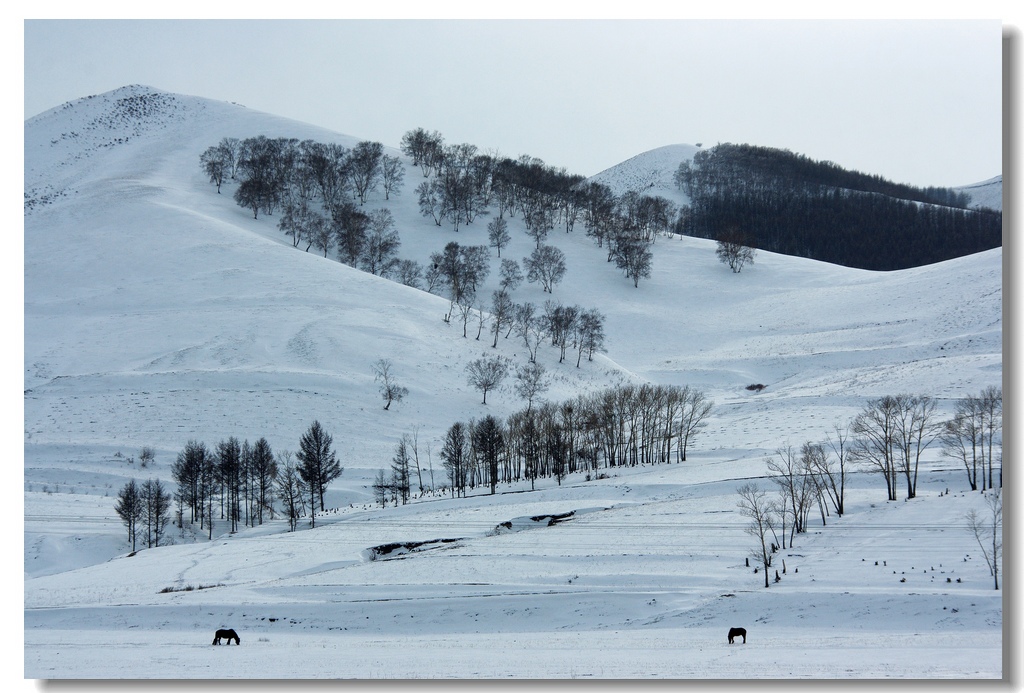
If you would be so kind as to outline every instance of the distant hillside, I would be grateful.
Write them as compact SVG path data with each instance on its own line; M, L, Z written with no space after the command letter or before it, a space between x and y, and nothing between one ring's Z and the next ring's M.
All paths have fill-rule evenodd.
M888 181L878 176L849 171L829 162L820 162L783 150L745 145L727 144L705 149L689 145L671 145L643 153L588 179L609 187L617 196L627 193L666 198L680 210L672 229L684 235L713 239L726 230L741 232L757 248L865 269L887 270L925 265L1001 246L1002 177L972 185L955 188L917 188Z
M1001 175L982 182L956 188L956 190L967 194L970 198L969 207L977 209L988 209L1001 212L1003 192L1002 176Z
M607 185L615 195L620 196L629 191L647 195L657 195L665 198L677 205L681 206L689 203L689 199L676 183L674 177L681 163L691 160L701 148L693 145L677 144L662 147L639 154L621 163L591 177L588 181Z

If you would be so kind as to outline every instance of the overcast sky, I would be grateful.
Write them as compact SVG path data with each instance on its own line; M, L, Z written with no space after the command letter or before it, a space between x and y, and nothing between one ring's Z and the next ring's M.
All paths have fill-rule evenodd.
M466 142L513 157L526 153L572 172L590 176L642 152L666 145L729 142L778 147L892 180L923 186L956 186L981 181L1002 173L1002 26L998 20L811 21L731 20L263 20L29 20L24 23L24 113L25 119L68 101L133 83L235 103L397 147L404 132L419 127L439 131L448 143Z

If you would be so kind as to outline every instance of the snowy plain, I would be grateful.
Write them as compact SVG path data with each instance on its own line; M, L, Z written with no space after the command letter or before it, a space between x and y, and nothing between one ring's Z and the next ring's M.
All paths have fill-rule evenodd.
M25 122L24 675L26 679L780 679L998 679L1004 675L1003 600L962 517L984 501L935 444L927 452L917 499L889 503L882 479L865 471L851 475L846 515L818 520L779 555L787 573L769 588L744 562L753 544L737 507L737 487L753 479L767 487L765 459L781 446L821 440L877 396L907 392L936 396L942 416L950 416L955 400L1002 382L1002 249L901 272L875 273L763 252L738 275L716 260L713 242L665 235L656 241L652 276L635 288L579 228L549 237L568 257L568 271L552 298L601 310L606 317L607 352L579 367L542 348L539 358L553 378L546 399L558 401L627 381L690 385L704 389L717 406L685 464L608 469L608 478L551 480L453 499L434 492L401 507L375 508L370 485L402 434L417 432L421 452L429 447L433 487L445 485L438 452L447 426L489 413L502 417L523 407L508 383L484 404L465 380L464 364L494 350L522 365L528 354L513 338L491 345L442 320L448 301L292 247L272 216L256 218L231 200L232 183L219 195L200 170L198 155L224 137L283 136L355 144L354 138L229 104L133 86L69 103ZM212 541L174 528L170 545L131 553L113 504L126 480L158 477L171 487L171 464L187 440L268 439L275 451L297 449L299 437L315 418L332 434L345 471L328 492L329 513L291 533L282 519L230 534L221 526ZM419 215L413 190L423 175L406 160L405 186L397 196L372 195L366 206L392 209L402 241L400 255L423 263L449 241L487 245L486 218L455 232ZM695 147L675 145L633 159L595 178L678 194L664 179ZM389 358L409 396L384 412L371 368L376 359ZM420 550L370 561L367 549L391 542L428 542ZM510 220L513 241L501 256L521 259L533 247L518 218ZM236 628L242 645L210 647L214 629ZM544 303L540 286L523 284L513 300ZM144 445L157 449L149 469L130 461ZM551 526L528 518L572 512L574 519ZM732 625L748 629L746 645L725 642ZM496 284L498 259L494 257L483 296Z

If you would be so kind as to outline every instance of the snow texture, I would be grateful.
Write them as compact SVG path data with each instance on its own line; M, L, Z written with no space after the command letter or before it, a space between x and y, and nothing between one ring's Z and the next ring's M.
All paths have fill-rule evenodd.
M463 372L467 362L495 351L522 365L529 356L516 340L477 341L442 321L448 301L292 247L272 216L255 219L232 201L233 182L219 195L200 170L199 155L224 137L284 136L354 145L359 140L229 104L133 86L67 104L25 122L24 669L25 679L406 679L410 678L997 679L1004 675L1002 598L962 517L985 502L935 444L926 453L917 499L887 503L883 480L864 471L851 475L846 515L812 520L810 530L776 556L782 579L769 587L744 562L753 544L737 506L737 486L765 478L765 458L784 445L823 440L834 424L848 422L870 398L902 392L931 394L948 417L955 400L1002 381L1002 250L998 249L932 266L885 274L760 252L738 275L716 260L714 243L690 238L658 237L652 276L635 288L580 229L549 238L568 256L568 275L553 291L556 301L598 308L606 316L607 352L580 366L545 347L538 358L554 377L546 398L557 401L627 381L702 387L715 402L712 418L684 464L608 469L606 478L549 480L451 499L438 490L401 507L375 508L371 485L402 434L417 432L426 485L442 487L441 438L451 423L522 408L508 382L482 405ZM315 418L332 434L345 472L327 492L328 513L290 533L282 519L232 534L219 525L213 539L174 528L170 546L130 552L113 503L126 480L159 478L172 487L171 466L187 440L268 439L275 451L296 450L300 436ZM406 160L405 188L388 202L402 237L401 256L423 262L447 243L486 244L486 218L455 232L419 215L413 190L423 175ZM616 187L647 190L680 201L670 174L696 147L676 145L649 152L594 177ZM407 397L384 412L371 365L387 357ZM516 217L503 257L522 258L533 246ZM220 627L236 629L241 645L210 646ZM513 300L544 303L540 286L525 284ZM747 645L726 643L732 626L747 628ZM140 447L153 446L156 461L140 469ZM485 295L496 285L498 260L494 257ZM386 206L381 192L366 207Z

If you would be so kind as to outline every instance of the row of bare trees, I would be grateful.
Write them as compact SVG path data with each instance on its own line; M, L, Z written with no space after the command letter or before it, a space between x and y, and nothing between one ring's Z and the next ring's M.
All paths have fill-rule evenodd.
M510 415L506 421L489 415L478 421L456 422L447 430L440 453L453 496L466 494L466 490L488 485L493 494L498 483L530 482L533 488L538 478L553 478L560 484L567 474L581 473L593 474L605 468L685 461L689 449L707 423L713 404L703 391L688 386L642 385L627 384L558 403L540 403Z

